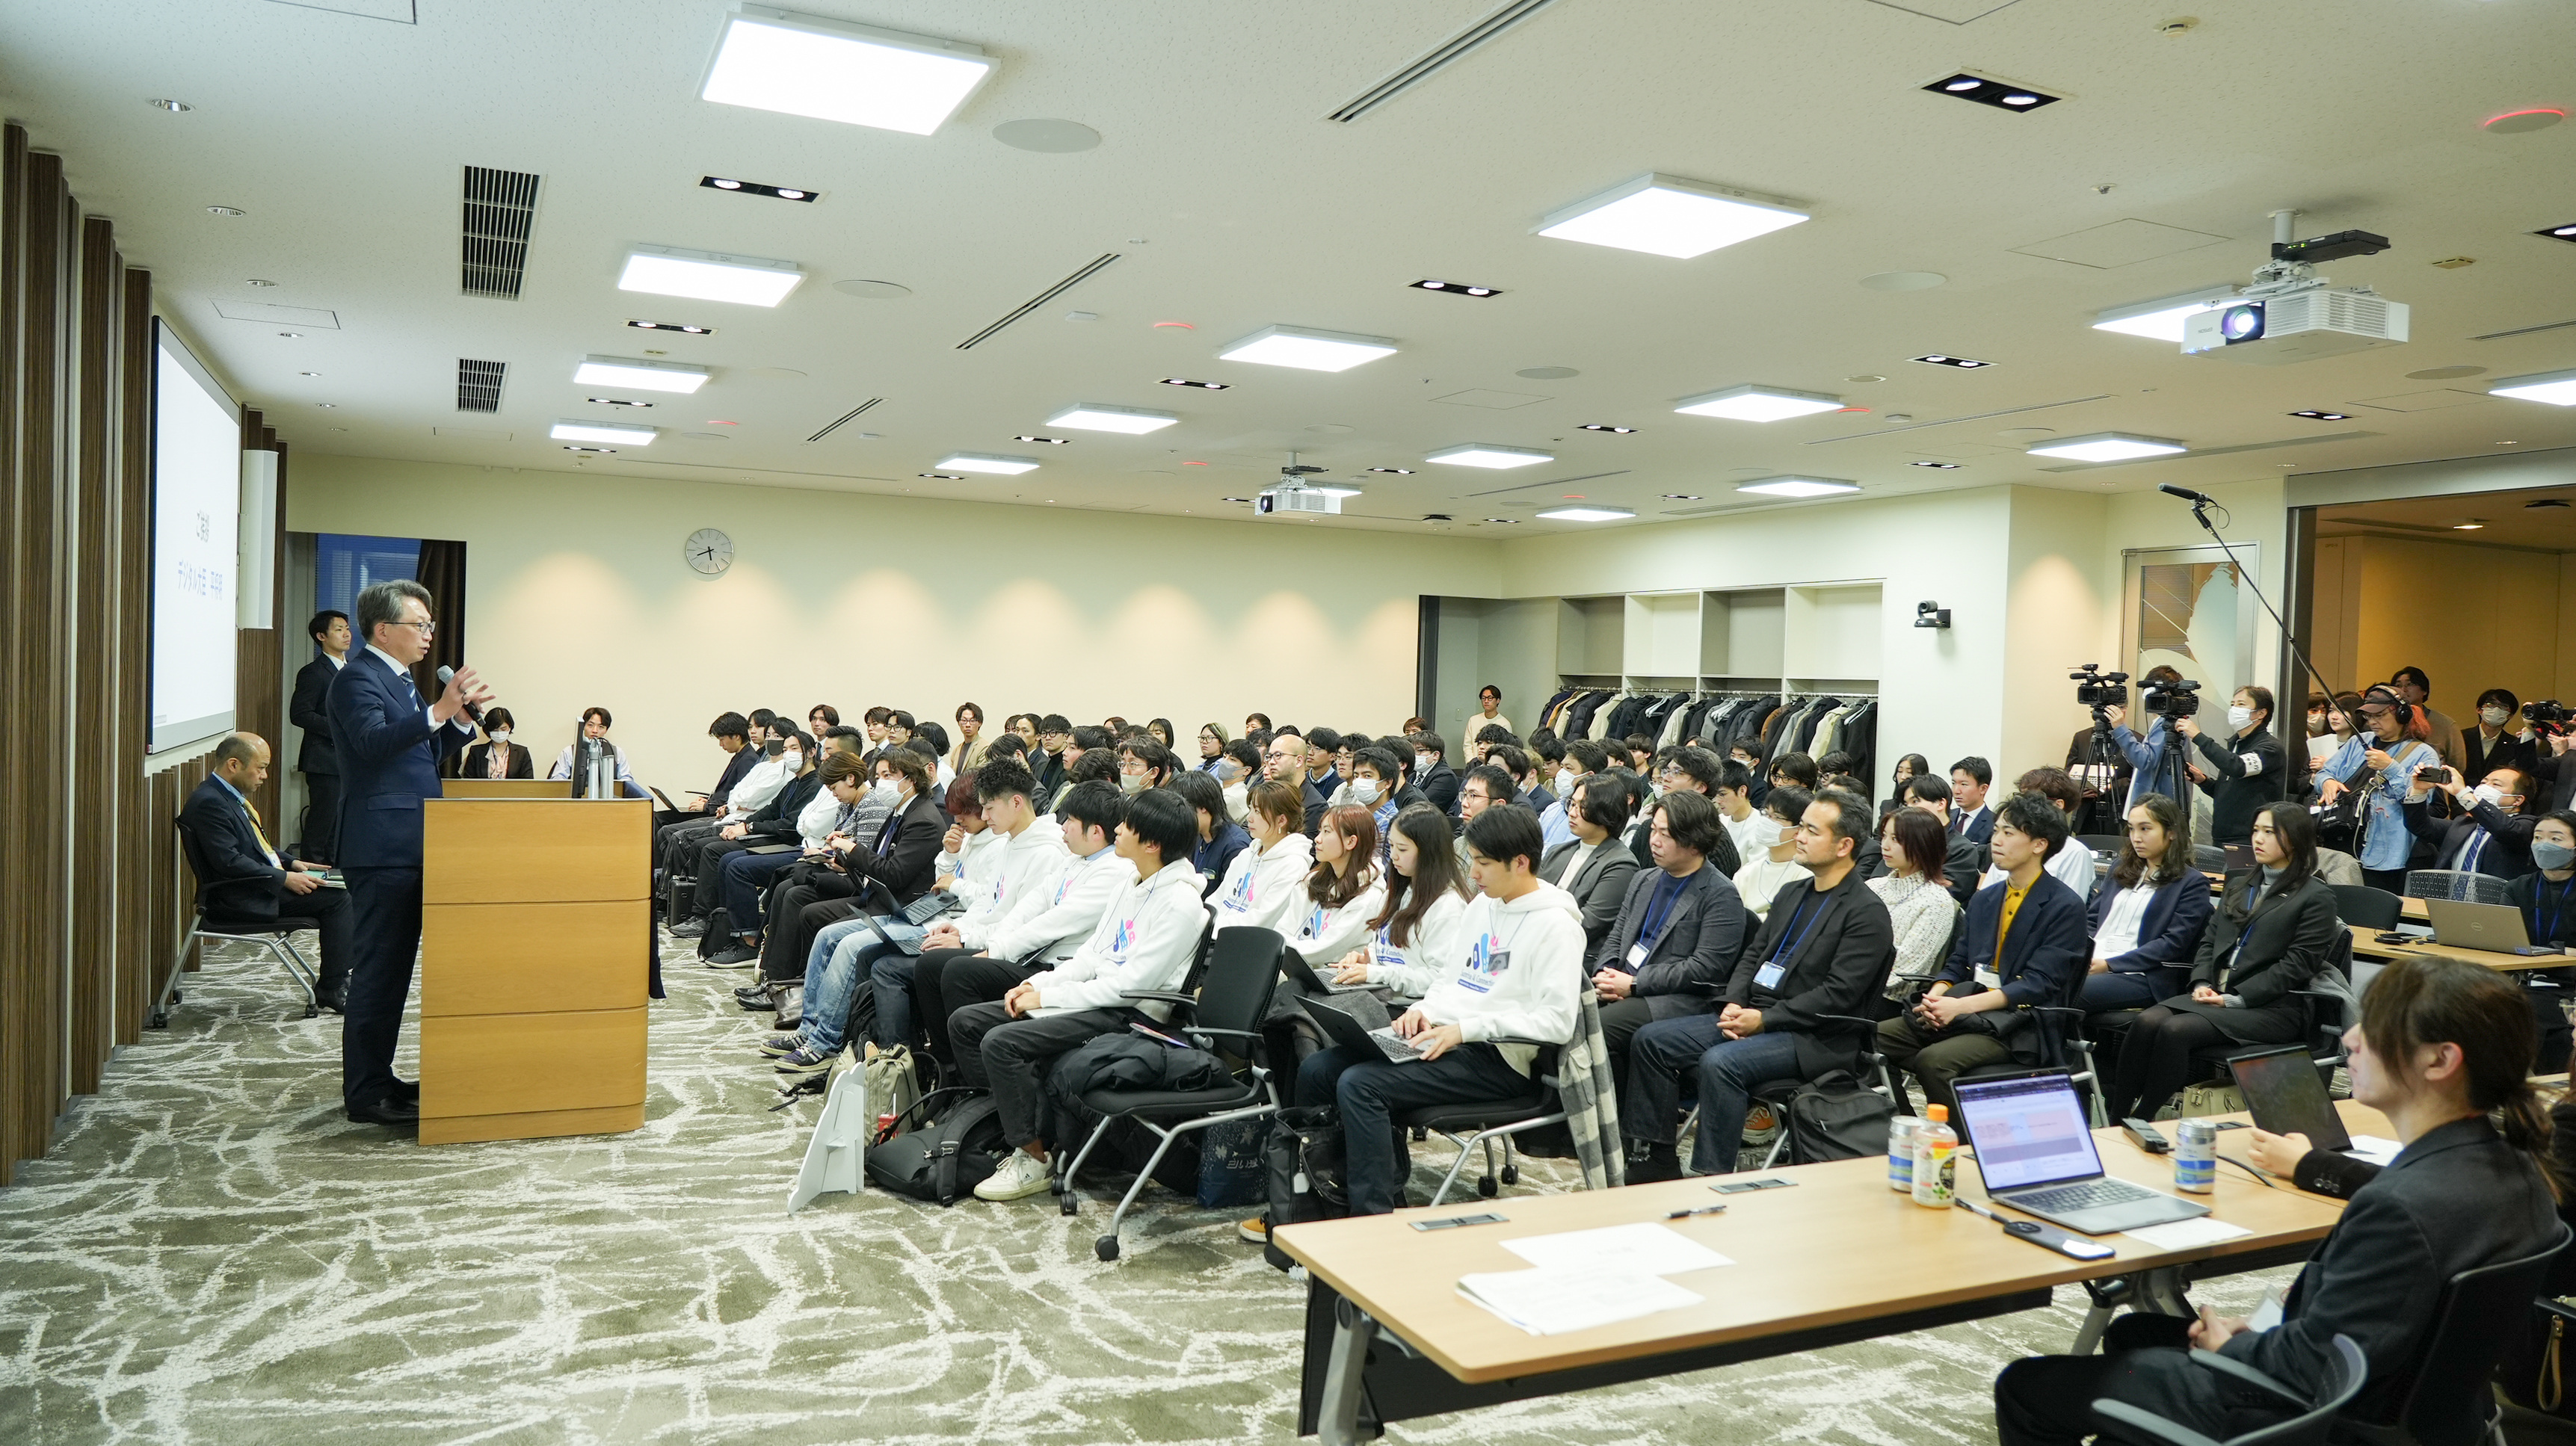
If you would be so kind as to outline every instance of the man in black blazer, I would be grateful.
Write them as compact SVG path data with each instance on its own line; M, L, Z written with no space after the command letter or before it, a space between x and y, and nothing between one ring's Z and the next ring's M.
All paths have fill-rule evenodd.
M190 793L180 817L193 845L200 914L212 925L311 927L320 933L319 1004L342 1013L349 960L350 914L346 892L323 886L324 865L297 861L293 852L271 846L249 797L265 784L271 759L269 745L255 734L233 733L216 744L213 771Z
M303 738L296 767L305 776L306 804L297 851L312 859L327 862L336 858L339 806L339 766L325 703L332 680L344 665L353 638L347 616L332 608L315 613L307 628L322 653L298 671L289 706L289 720L302 730Z
M2433 869L2479 873L2510 880L2533 872L2529 846L2539 818L2524 811L2533 785L2519 769L2492 769L2474 789L2467 784L2459 770L2446 768L2440 787L2450 793L2454 808L2451 818L2436 818L2427 809L2435 782L2420 777L2414 781L2404 806L2409 831L2436 844Z
M358 631L367 643L334 678L326 700L344 778L338 863L349 887L354 929L343 1034L344 1108L350 1120L401 1127L418 1125L418 1085L393 1073L393 1058L419 947L421 929L423 800L441 796L440 760L463 748L473 731L465 712L493 696L470 668L459 668L434 704L420 697L408 670L428 655L434 628L429 591L411 580L392 580L363 589L357 604Z
M1426 731L1413 735L1409 741L1416 756L1414 784L1428 802L1445 813L1454 813L1460 782L1459 777L1445 759L1446 740L1436 732Z
M1898 1068L1913 1069L1929 1101L1956 1111L1952 1082L1968 1070L2004 1062L2038 1065L2051 1057L2057 1026L2034 1008L2067 1006L2089 966L2090 943L2086 902L2046 870L2046 863L2069 842L2065 815L2056 802L2034 791L2008 798L1996 815L1992 838L1993 862L2007 871L2005 882L1972 895L1951 956L1920 1003L1906 1014L1880 1022L1877 1034L1878 1053Z
M1750 948L1737 961L1716 1013L1663 1020L1646 1026L1632 1040L1630 1072L1621 1100L1621 1124L1632 1143L1631 1184L1676 1177L1680 1074L1696 1068L1700 1117L1691 1169L1701 1175L1733 1172L1754 1086L1788 1077L1811 1080L1833 1070L1854 1068L1866 1043L1868 1026L1858 1021L1895 960L1892 923L1885 904L1865 884L1853 862L1859 841L1873 830L1876 814L1867 801L1845 790L1829 789L1815 796L1799 823L1795 857L1810 873L1783 886ZM1855 1017L1849 1025L1826 1016Z
M1972 755L1959 760L1951 767L1950 778L1952 798L1949 830L1953 837L1965 837L1982 846L1990 844L1994 813L1984 804L1993 780L1992 766L1985 758Z
M1614 925L1602 939L1588 965L1615 1080L1624 1085L1629 1069L1630 1046L1639 1030L1656 1021L1712 1014L1717 991L1730 979L1745 938L1748 916L1730 878L1705 860L1725 835L1714 804L1695 791L1681 790L1663 796L1650 811L1649 845L1656 867L1636 870Z

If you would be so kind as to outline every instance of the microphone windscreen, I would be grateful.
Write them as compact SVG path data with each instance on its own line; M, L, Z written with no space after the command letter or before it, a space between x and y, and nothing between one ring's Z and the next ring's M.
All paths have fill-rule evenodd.
M445 684L452 681L454 674L454 667L445 665L441 665L436 671L435 676L440 683Z

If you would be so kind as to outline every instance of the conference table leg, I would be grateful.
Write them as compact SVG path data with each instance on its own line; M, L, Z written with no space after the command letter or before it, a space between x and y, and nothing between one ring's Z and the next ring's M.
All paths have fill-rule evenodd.
M1324 1446L1356 1446L1363 1441L1358 1422L1367 1358L1377 1332L1377 1321L1346 1298L1335 1299L1336 1317L1317 1425L1317 1436Z

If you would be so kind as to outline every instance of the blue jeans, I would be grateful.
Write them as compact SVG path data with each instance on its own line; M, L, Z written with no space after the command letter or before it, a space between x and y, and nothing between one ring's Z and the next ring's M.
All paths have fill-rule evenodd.
M1691 1169L1698 1174L1720 1174L1734 1172L1753 1087L1767 1081L1799 1077L1794 1033L1758 1033L1736 1041L1723 1038L1714 1015L1698 1015L1654 1023L1639 1031L1630 1045L1629 1098L1622 1100L1622 1125L1633 1119L1632 1135L1655 1142L1676 1134L1677 1090L1682 1071L1696 1069L1699 1122ZM1632 1100L1641 1113L1629 1115Z
M881 941L863 916L827 925L818 935L806 971L802 1032L807 1049L827 1054L839 1051L853 1004L881 957L904 957ZM896 917L878 920L887 937L898 941L918 940L927 932ZM903 1039L886 1035L881 1023L875 1035L879 1044Z
M1337 1103L1343 1128L1350 1210L1353 1215L1385 1214L1402 1204L1402 1188L1410 1166L1392 1123L1392 1116L1428 1105L1512 1098L1526 1094L1530 1082L1489 1044L1468 1043L1431 1062L1389 1063L1373 1049L1363 1053L1335 1046L1310 1055L1299 1067L1296 1096L1298 1104Z

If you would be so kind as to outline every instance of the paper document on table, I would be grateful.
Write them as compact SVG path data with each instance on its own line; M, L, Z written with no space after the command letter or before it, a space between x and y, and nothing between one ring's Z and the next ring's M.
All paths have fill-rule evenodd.
M1642 1222L1610 1227L1502 1240L1502 1246L1539 1267L1583 1272L1595 1275L1663 1276L1735 1264L1732 1260L1659 1223Z
M2176 1250L2199 1247L2251 1234L2251 1230L2209 1217L2198 1217L2164 1224L2142 1227L2124 1232L2127 1236L2159 1249Z
M2357 1135L2352 1137L2350 1154L2354 1157L2382 1167L2389 1166L2403 1147L2400 1142L2380 1137Z
M1459 1293L1533 1335L1563 1334L1701 1303L1705 1297L1654 1276L1605 1274L1562 1268L1462 1275L1457 1286Z

